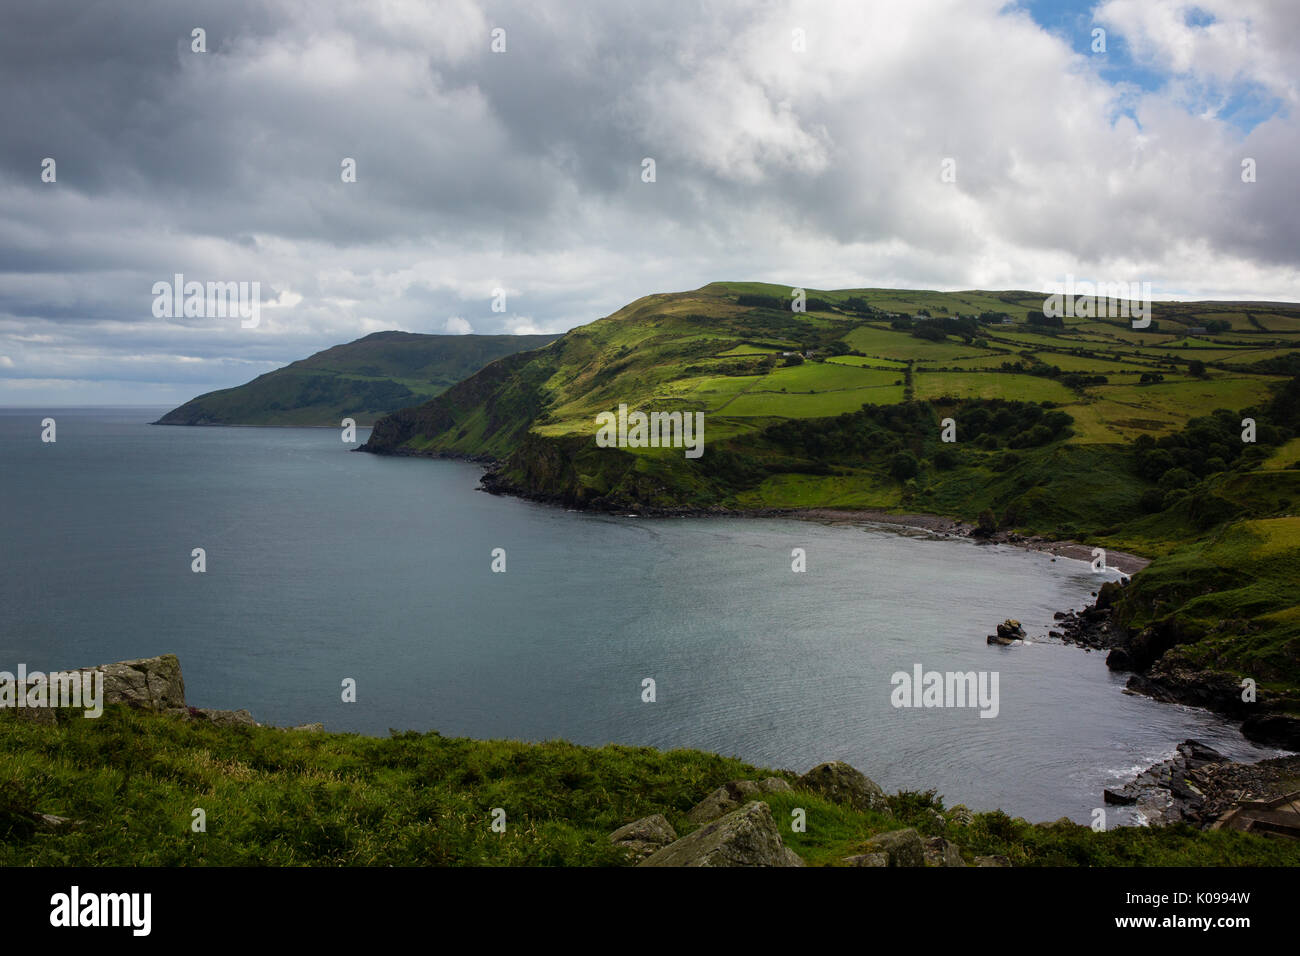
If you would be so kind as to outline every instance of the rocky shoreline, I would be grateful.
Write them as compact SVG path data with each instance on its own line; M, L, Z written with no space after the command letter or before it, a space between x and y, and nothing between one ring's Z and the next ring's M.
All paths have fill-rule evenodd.
M1300 719L1274 709L1267 699L1243 702L1242 686L1233 675L1222 672L1200 670L1166 658L1166 652L1176 645L1176 637L1155 626L1132 632L1115 621L1113 605L1124 583L1108 583L1098 590L1096 602L1078 611L1056 612L1056 627L1048 635L1086 649L1106 652L1106 666L1113 671L1130 673L1124 693L1139 694L1159 701L1203 708L1240 723L1242 735L1253 742L1300 752Z
M1232 824L1241 812L1281 802L1283 806L1300 802L1300 755L1274 758L1249 764L1233 762L1201 741L1189 740L1178 745L1173 756L1150 767L1124 786L1103 791L1105 802L1112 805L1131 806L1145 824L1154 825L1189 824L1203 829ZM1281 826L1270 827L1272 832L1294 831L1289 835L1300 836L1300 807L1291 806L1289 810L1295 821L1280 817ZM1248 825L1234 828L1250 829Z
M837 524L885 524L944 536L975 539L982 544L1006 544L1077 560L1091 561L1093 546L1069 540L1005 531L982 534L976 525L961 520L931 514L891 512L879 509L801 508L780 507L735 509L718 506L705 508L640 506L635 512L598 501L579 505L560 496L528 491L511 484L499 472L500 461L491 456L438 452L371 450L363 446L354 450L398 457L415 457L472 462L486 469L480 480L480 489L490 494L513 497L568 509L615 515L634 514L639 517L660 518L678 517L791 518ZM1150 559L1125 552L1107 549L1107 566L1128 575L1135 574L1150 564Z

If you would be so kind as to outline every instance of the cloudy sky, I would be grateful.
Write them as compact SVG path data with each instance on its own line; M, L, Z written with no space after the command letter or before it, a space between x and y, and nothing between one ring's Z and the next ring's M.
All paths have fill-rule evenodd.
M44 0L3 4L0 39L0 404L174 404L376 330L508 332L561 331L597 318L646 293L690 289L716 279L756 279L810 287L1043 288L1066 277L1151 282L1157 297L1300 299L1300 8L1293 0L1019 0L824 0L754 3L417 0ZM179 273L188 280L260 282L262 310L256 329L229 318L155 318L153 284ZM491 309L496 288L507 290L504 313ZM356 161L356 182L342 181L347 158ZM205 31L206 52L193 51L195 28ZM1255 182L1243 182L1243 160L1254 160ZM643 181L644 159L654 159L654 182ZM50 157L56 181L42 181Z

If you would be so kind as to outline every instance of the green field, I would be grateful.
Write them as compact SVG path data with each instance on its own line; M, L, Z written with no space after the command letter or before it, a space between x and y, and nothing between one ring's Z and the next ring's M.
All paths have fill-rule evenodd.
M902 401L903 387L883 384L872 387L807 392L753 391L740 396L724 407L725 414L732 416L747 417L756 416L772 418L813 418L830 416L856 410L865 404L891 404ZM894 380L892 373L882 373L883 377Z
M1051 401L1064 404L1075 399L1074 393L1056 381L1044 377L994 372L937 372L923 371L916 374L916 398L926 400L938 400L944 398L999 398L1032 402Z
M863 325L844 336L844 341L854 348L867 355L902 360L913 359L919 362L948 363L956 359L989 354L988 350L968 346L956 341L930 342L915 338L907 333L886 328Z
M902 360L890 359L868 356L850 355L829 356L825 361L830 364L851 365L851 366L889 368L900 370L906 368L907 362Z
M1247 378L1223 377L1203 381L1186 378L1149 385L1111 385L1094 387L1089 392L1101 400L1140 409L1145 409L1157 415L1167 416L1171 422L1182 423L1193 416L1220 408L1231 409L1244 408L1265 400L1269 393L1269 386L1282 380L1265 376Z

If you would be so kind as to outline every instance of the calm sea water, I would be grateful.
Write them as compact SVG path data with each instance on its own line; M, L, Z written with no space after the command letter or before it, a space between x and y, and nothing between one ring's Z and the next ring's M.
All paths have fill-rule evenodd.
M174 652L181 658L190 703L200 706L249 709L261 722L286 725L322 720L328 729L385 735L390 728L440 731L445 735L703 748L798 772L829 758L849 761L889 790L937 788L948 800L1044 820L1066 815L1087 822L1103 791L1195 736L1244 760L1272 756L1208 713L1126 695L1099 655L1052 643L990 648L984 638L1003 617L1018 617L1032 634L1046 634L1054 611L1083 606L1101 579L1083 562L874 528L781 519L646 519L580 514L476 491L480 468L459 462L379 458L350 451L337 430L150 427L164 409L0 409L0 670L68 668ZM891 707L891 674L924 670L998 672L999 714L987 720L974 709L904 709ZM57 421L57 442L42 444L40 421L49 414ZM791 573L791 549L806 549L808 572ZM191 550L206 549L207 573L191 572ZM494 548L506 549L506 574L490 571ZM343 679L356 679L357 702L341 702ZM641 701L644 678L656 681L656 702Z

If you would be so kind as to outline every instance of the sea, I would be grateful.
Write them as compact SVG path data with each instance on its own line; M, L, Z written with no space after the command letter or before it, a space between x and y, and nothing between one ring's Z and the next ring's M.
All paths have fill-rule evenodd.
M827 759L848 761L887 790L936 790L947 802L1044 821L1066 817L1090 823L1103 794L1194 737L1244 761L1274 756L1214 714L1124 693L1125 675L1108 672L1102 655L1049 639L1054 612L1082 608L1113 571L1094 572L1087 562L894 527L781 518L655 518L576 512L478 490L482 466L459 461L382 457L357 452L338 429L155 426L165 408L0 408L0 670L53 670L175 653L181 662L190 705L250 711L260 723L289 726L319 721L329 730L374 735L411 730L466 737L704 749L799 773ZM1018 618L1030 636L1024 644L989 647L985 638L1005 618ZM941 692L915 694L929 674L942 680ZM55 420L54 442L42 441L47 417Z

